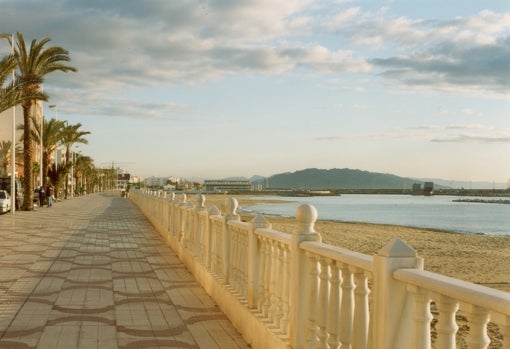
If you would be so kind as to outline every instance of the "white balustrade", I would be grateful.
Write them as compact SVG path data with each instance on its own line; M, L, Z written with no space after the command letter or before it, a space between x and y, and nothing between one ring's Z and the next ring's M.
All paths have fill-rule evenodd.
M129 199L136 203L169 244L207 290L214 289L211 294L237 327L256 348L331 349L431 349L456 349L458 332L457 315L462 314L470 329L464 339L468 349L486 349L492 344L487 332L489 321L497 326L502 349L510 349L510 294L423 270L423 261L415 251L398 238L391 241L373 257L322 243L320 234L313 229L318 213L312 205L301 205L296 212L298 227L291 235L271 229L268 220L259 214L250 222L242 222L237 212L237 200L228 198L224 215L215 207L205 208L205 196L199 195L197 206L188 201L184 193L179 201L172 192L169 199L155 191L132 190ZM227 292L231 294L226 305ZM244 316L238 315L243 308ZM437 336L430 335L433 329Z

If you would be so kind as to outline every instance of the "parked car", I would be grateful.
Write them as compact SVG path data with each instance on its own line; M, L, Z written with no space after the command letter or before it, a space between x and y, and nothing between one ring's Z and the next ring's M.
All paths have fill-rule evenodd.
M3 190L0 190L0 212L4 213L10 211L11 201L10 196L7 191Z
M23 205L23 189L22 184L20 180L16 178L15 181L15 199L16 209L19 210ZM11 191L11 178L9 177L3 177L1 178L0 179L0 190L4 190L8 192L10 195Z

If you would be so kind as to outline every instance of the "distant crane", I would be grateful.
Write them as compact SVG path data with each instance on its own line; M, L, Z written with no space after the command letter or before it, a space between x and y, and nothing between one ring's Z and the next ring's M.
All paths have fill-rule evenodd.
M110 188L118 188L120 182L124 181L124 179L123 178L119 178L119 172L116 170L122 166L133 164L135 164L135 162L119 162L111 161L109 162L105 162L101 163L102 167L105 169L111 169L112 173L114 170L116 174L114 178L112 178L112 182L109 183ZM129 177L131 177L131 174L129 174Z
M107 168L105 167L110 167L110 166L104 166L106 165L110 165L111 163L111 168L111 169L115 169L120 166L127 165L135 164L135 162L119 162L112 161L108 162L103 162L101 163L102 167Z

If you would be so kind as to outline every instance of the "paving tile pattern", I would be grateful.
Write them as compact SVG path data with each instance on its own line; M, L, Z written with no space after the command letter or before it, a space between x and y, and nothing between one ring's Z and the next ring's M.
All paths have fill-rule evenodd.
M95 194L57 202L51 208L41 207L32 212L19 212L0 215L0 348L36 348L45 349L98 348L102 349L117 348L125 349L146 348L250 348L213 301L197 283L169 247L165 245L159 235L133 204L116 194Z

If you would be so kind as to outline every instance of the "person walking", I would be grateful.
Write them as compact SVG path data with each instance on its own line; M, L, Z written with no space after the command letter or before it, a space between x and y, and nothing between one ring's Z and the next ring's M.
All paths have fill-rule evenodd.
M52 207L53 197L53 187L50 185L48 185L47 188L47 201L48 207Z
M45 198L45 194L46 194L44 189L42 185L41 185L39 189L39 201L40 207L42 207L44 206Z

